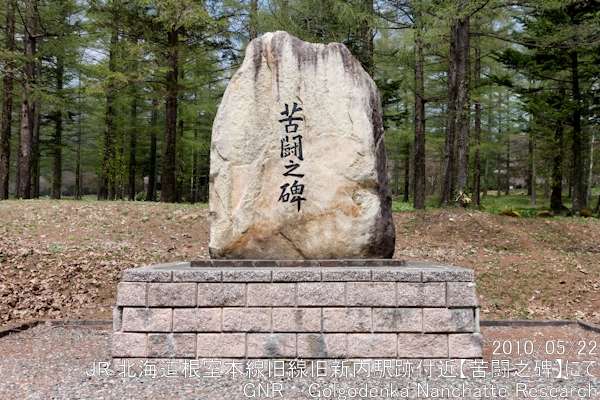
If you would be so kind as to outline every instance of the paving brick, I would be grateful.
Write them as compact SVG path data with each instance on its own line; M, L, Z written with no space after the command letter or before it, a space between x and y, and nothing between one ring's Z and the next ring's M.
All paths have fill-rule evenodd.
M173 270L173 282L221 282L222 274L220 270L199 269L197 270Z
M277 333L275 334L248 334L247 339L247 358L296 358L296 334L290 333Z
M321 308L273 308L272 312L273 326L273 332L321 332Z
M272 271L273 282L318 282L322 280L321 275L322 275L321 270L311 269L276 269Z
M123 282L171 282L172 278L172 271L168 270L162 270L151 268L145 267L140 268L135 268L123 270L121 274Z
M116 306L140 306L144 307L147 305L146 300L147 296L146 293L147 283L124 282L120 282L117 286L117 295Z
M191 260L190 263L190 267L193 268L208 268L212 267L212 260L208 259L200 259L198 260Z
M448 282L447 285L448 294L447 301L447 307L478 307L478 302L476 292L476 284L473 282Z
M222 329L226 332L271 332L271 308L223 308L223 322Z
M373 279L371 279L375 282L380 281L403 282L421 282L421 271L412 269L400 268L384 268L380 269L372 269Z
M298 333L297 338L297 353L298 358L332 358L343 359L348 356L347 349L347 334L334 334L330 333L326 334L318 333L314 333L306 334Z
M255 260L254 265L255 263L255 268L273 268L277 267L277 261L275 260Z
M469 269L457 268L450 269L446 268L434 269L424 269L422 273L423 282L470 282L474 281L474 271Z
M125 307L123 310L123 331L130 332L171 332L172 308L135 308Z
M246 306L246 285L242 283L198 283L198 290L197 305L200 307L223 307Z
M136 357L145 358L147 355L147 334L143 333L127 333L115 332L112 336L112 357Z
M348 334L348 358L397 358L397 335L395 334L382 333L376 334L357 334Z
M418 308L373 308L373 332L422 332L422 309Z
M371 281L371 271L368 269L344 268L324 269L322 272L322 280L325 282L330 282L341 281L348 282L353 281L357 282L364 281Z
M331 259L326 259L324 260L316 260L316 262L319 267L330 268L344 267L347 265L345 260Z
M197 335L197 358L223 358L227 357L236 358L242 358L246 357L246 333L202 333Z
M434 309L426 308L423 310L424 332L474 332L474 314L473 309L450 309L444 308Z
M477 333L473 333L469 334L449 334L449 358L482 358L483 354L483 340L481 335Z
M148 334L148 358L196 358L196 334L182 333L178 333L160 334Z
M197 285L194 283L150 283L148 287L148 307L192 307L196 306Z
M446 287L445 283L403 283L397 283L398 297L397 307L446 307Z
M222 308L175 308L173 311L173 332L221 332Z
M274 283L258 284L249 283L247 286L247 301L249 307L258 306L280 307L296 305L296 288L294 283Z
M242 269L238 270L233 269L229 270L223 270L223 282L271 282L271 270L251 269Z
M371 308L323 308L323 332L371 332L372 319Z
M345 283L321 283L316 282L312 283L298 283L298 306L345 306Z
M277 266L281 268L289 268L287 267L297 268L318 267L319 265L316 261L312 260L277 260Z
M396 304L396 284L391 282L363 283L348 282L347 285L347 306L359 306L382 307L394 307Z
M426 334L400 333L398 336L398 358L448 358L448 335L442 334Z

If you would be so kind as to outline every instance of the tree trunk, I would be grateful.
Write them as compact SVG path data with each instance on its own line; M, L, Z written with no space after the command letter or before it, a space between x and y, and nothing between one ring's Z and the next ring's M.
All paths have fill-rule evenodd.
M497 159L497 196L499 197L501 194L501 155L500 150L498 150Z
M363 0L364 6L365 16L362 23L362 46L360 60L366 72L372 77L374 73L374 43L373 39L374 37L371 19L374 13L374 0Z
M14 75L14 71L16 67L16 62L12 57L14 56L15 46L14 38L15 34L15 14L16 0L7 0L5 35L7 55L9 55L5 61L2 73L3 77L3 96L1 121L0 144L0 200L8 200L9 192L10 149L10 144L12 133L11 129L12 119L12 110L13 94L12 94Z
M563 169L563 133L564 127L562 121L560 121L556 127L554 137L553 156L552 179L552 186L550 202L550 208L556 212L561 212L564 208L562 201L562 191Z
M168 70L166 74L166 84L167 90L165 114L164 159L163 171L161 179L161 200L165 202L176 202L176 161L177 121L178 95L178 74L179 70L178 57L178 48L179 30L172 30L167 33L168 47Z
M536 137L532 130L531 147L531 173L530 177L531 197L531 205L536 205L536 184L535 186L536 178L536 162L535 164L536 158Z
M75 182L75 200L82 200L82 184L81 165L82 133L82 124L81 101L81 85L79 82L78 105L78 117L77 121L78 125L77 136L77 146L76 159Z
M528 138L528 155L527 170L526 179L527 195L532 197L532 177L533 171L532 169L534 160L533 155L534 150L533 147L533 127Z
M507 137L506 167L506 174L505 191L505 195L509 195L510 193L510 137Z
M210 174L210 150L206 155L206 162L204 174L205 179L204 186L203 198L203 202L207 204L209 196Z
M52 184L51 199L61 199L62 177L62 123L63 116L60 108L54 113L55 123L55 127L52 146L53 159L52 180ZM64 67L63 56L57 56L56 79L56 92L58 97L62 96L63 83Z
M586 198L586 202L591 208L591 193L593 182L593 177L594 155L595 135L593 132L590 139L590 145L589 166L587 183Z
M133 97L131 105L131 122L129 142L129 162L128 169L129 197L128 197L130 201L134 201L136 193L136 169L137 165L136 160L137 128L137 113L138 109L137 104L137 93L138 92L134 91Z
M459 22L455 21L451 29L451 37L449 61L448 84L448 99L446 120L445 137L444 158L442 168L442 177L441 186L440 205L445 206L449 205L452 201L452 192L456 128L456 107L458 91L458 78L457 74L458 60L458 50Z
M486 156L485 174L484 179L483 198L487 198L487 196L489 188L489 177L490 157L490 150L488 150Z
M104 142L102 169L100 184L98 195L98 200L114 200L115 196L115 164L116 148L115 150L116 112L115 104L116 96L116 90L114 82L109 81L107 85ZM113 25L111 35L109 53L109 70L112 74L116 72L116 49L118 42L118 29Z
M457 84L458 88L458 117L457 152L457 173L456 192L465 192L468 183L469 149L470 110L469 103L469 76L470 54L470 39L469 32L470 22L468 17L458 21L458 65L457 70L458 80Z
M414 106L415 110L414 121L414 161L413 165L414 175L413 182L414 180L414 201L413 205L415 209L425 209L426 205L426 184L425 161L425 109L424 86L424 61L422 31L423 28L420 11L416 10L414 14L415 36L415 55L416 59L415 66L415 91ZM405 190L404 199L408 202L407 190Z
M411 143L407 142L405 151L406 153L405 160L404 183L403 202L409 203L410 181L410 144ZM422 189L425 191L425 188ZM425 194L422 196L425 197Z
M572 146L573 158L573 201L572 214L575 215L581 211L582 205L582 140L581 117L581 98L579 86L578 54L576 50L571 53L572 85L573 99L576 103L573 112L573 142Z
M156 133L158 116L158 102L155 98L152 101L152 106L150 124L151 125L150 130L151 137L150 138L150 148L149 171L148 183L146 199L148 201L156 201L156 175L157 167L156 169L157 161L157 137Z
M250 5L250 11L249 32L249 36L250 40L257 38L258 30L258 0L251 0Z
M27 199L31 198L31 180L34 114L34 103L31 98L32 90L32 85L35 80L35 62L34 58L36 53L36 22L35 18L36 12L35 5L33 0L28 0L25 5L26 9L26 13L25 28L23 40L24 52L25 59L23 68L22 89L22 100L21 117L19 137L19 152L16 181L16 190L15 197Z
M481 166L480 155L481 133L481 104L478 98L475 102L475 144L474 165L472 202L475 207L481 207L481 202L480 192L481 190ZM475 50L475 61L474 72L475 86L478 90L480 86L481 70L481 61L480 38L481 37L477 36Z

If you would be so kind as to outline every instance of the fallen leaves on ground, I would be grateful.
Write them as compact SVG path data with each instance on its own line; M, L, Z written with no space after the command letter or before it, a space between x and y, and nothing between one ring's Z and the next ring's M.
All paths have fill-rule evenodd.
M12 325L36 318L110 318L115 301L116 287L123 269L164 262L208 258L209 221L207 208L196 205L132 202L85 202L38 200L25 201L0 201L0 325ZM596 219L568 218L541 219L531 218L512 218L480 212L456 209L440 209L393 214L397 233L395 258L403 258L409 261L429 261L475 269L482 318L578 319L600 323L600 221Z

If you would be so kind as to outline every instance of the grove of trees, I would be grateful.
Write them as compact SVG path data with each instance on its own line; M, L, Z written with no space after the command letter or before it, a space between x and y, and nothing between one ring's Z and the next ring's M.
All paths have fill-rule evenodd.
M551 209L566 212L562 196L571 196L572 212L594 208L600 199L591 199L591 189L600 186L597 145L600 103L600 1L571 0L169 0L0 0L0 70L2 75L0 153L0 199L74 196L94 195L101 200L123 199L174 202L207 202L209 179L209 153L212 122L229 79L242 61L247 43L267 31L284 30L304 40L325 43L335 41L344 43L376 81L382 96L390 176L394 195L413 203L415 208L425 208L427 196L437 195L439 205L450 205L468 196L476 207L492 189L498 194L508 193L511 187L518 187L535 202L538 189L551 198Z

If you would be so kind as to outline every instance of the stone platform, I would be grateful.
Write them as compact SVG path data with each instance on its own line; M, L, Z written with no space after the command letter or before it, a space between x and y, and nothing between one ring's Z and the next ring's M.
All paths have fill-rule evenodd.
M409 358L478 358L482 356L482 339L479 333L478 305L473 270L425 263L406 263L401 260L379 260L312 260L308 261L232 260L206 260L165 264L125 270L117 291L117 305L114 311L114 328L112 354L114 358L276 358L282 359Z

